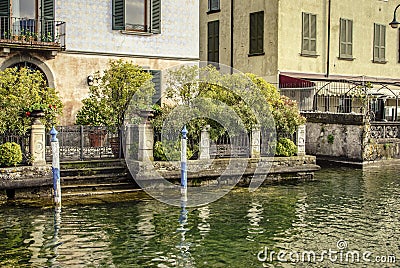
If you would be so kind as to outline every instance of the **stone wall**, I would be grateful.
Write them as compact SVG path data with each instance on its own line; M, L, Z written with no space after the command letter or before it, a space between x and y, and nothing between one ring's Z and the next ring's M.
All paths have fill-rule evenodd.
M306 131L306 154L315 155L319 158L323 158L333 160L347 160L364 163L372 161L400 158L400 145L399 126L392 122L381 122L377 125L381 125L380 133L377 134L376 127L371 132L371 124L367 122L362 114L325 113L319 112L301 112L307 118ZM390 129L392 136L388 136L384 127Z
M319 170L319 166L316 165L316 158L313 156L305 156L282 157L250 158L237 158L233 159L225 158L220 159L192 160L188 161L188 183L189 185L204 181L215 180L222 175L224 177L240 177L245 178L257 175L265 175L266 181L272 181L279 180L284 178L288 179L307 178L313 177L313 172ZM143 162L135 161L131 161L127 163L133 177L142 181L155 181L163 179L171 181L179 181L181 177L180 166L180 162L176 161L157 161L153 162L147 161Z

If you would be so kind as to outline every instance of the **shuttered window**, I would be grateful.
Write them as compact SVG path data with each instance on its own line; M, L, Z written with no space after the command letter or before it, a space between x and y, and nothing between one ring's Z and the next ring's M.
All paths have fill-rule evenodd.
M219 63L219 20L215 21L208 22L208 33L207 31L208 39L207 46L208 54L207 58L208 62L212 64L215 63Z
M55 37L54 10L54 0L41 0L41 7L42 27L42 36L44 36L48 39L46 40L54 42Z
M340 58L351 59L353 56L353 24L352 20L344 19L340 19L340 41L339 56Z
M220 0L208 0L208 12L211 12L220 11Z
M316 15L314 14L306 13L302 13L302 55L316 55Z
M385 29L386 29L385 25L375 24L374 25L374 40L373 45L374 43L373 54L373 61L375 62L379 62L381 63L386 62L385 57Z
M112 30L118 30L135 31L142 32L161 33L161 0L113 0L112 11Z
M10 18L10 4L9 0L4 0L0 1L0 32L1 38L9 38L11 33L10 32L10 22L9 24Z
M152 81L154 83L155 91L156 91L152 98L152 103L155 104L161 105L161 71L159 70L150 70L150 72L152 75L153 76Z
M250 55L253 54L260 54L264 53L264 45L263 47L264 39L264 11L259 11L261 12L251 13L250 16L250 47L249 51Z

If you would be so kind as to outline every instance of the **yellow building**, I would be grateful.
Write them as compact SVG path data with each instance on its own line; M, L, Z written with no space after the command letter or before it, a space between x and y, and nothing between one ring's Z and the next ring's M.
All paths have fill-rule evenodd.
M298 100L301 110L319 110L331 112L362 112L359 104L351 105L348 95L352 90L361 87L368 88L370 95L382 100L376 102L374 109L379 109L380 120L387 117L394 121L397 117L394 113L398 110L398 103L400 79L399 31L389 26L397 3L385 0L325 1L305 0L294 1L288 0L256 0L248 1L226 0L200 0L200 60L224 64L243 72L251 72L263 77L269 82L279 86L284 94ZM303 88L302 92L293 89Z

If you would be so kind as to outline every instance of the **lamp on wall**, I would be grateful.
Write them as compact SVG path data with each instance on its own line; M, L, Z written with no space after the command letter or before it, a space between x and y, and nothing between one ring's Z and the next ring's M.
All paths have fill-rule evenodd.
M94 77L91 75L90 74L87 78L87 83L90 87L91 86L94 84Z
M400 23L400 21L399 23L396 19L396 12L400 5L400 4L398 5L397 6L394 11L393 21L388 24L393 28L398 28L398 27Z

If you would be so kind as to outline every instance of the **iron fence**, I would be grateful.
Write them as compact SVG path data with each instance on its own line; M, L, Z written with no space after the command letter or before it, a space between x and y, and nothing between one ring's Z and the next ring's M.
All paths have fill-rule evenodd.
M248 133L244 133L234 136L230 136L226 133L220 137L215 141L211 141L210 148L210 156L213 158L227 158L242 157L247 158L250 154L250 137Z
M60 149L60 161L72 161L92 159L119 158L122 157L121 142L121 136L116 132L111 132L105 127L75 126L58 126L57 129L58 133L57 137L59 141ZM50 134L47 134L46 143L46 160L51 161L52 154L51 149L51 138Z
M10 43L26 45L48 46L48 45L60 47L61 49L65 49L66 26L66 22L44 19L32 19L4 16L0 16L0 41L2 42L6 41Z
M23 160L22 163L26 165L29 161L30 157L30 134L29 132L25 134L21 134L17 131L7 131L1 134L0 135L0 144L3 144L7 142L14 142L20 145L23 156Z

